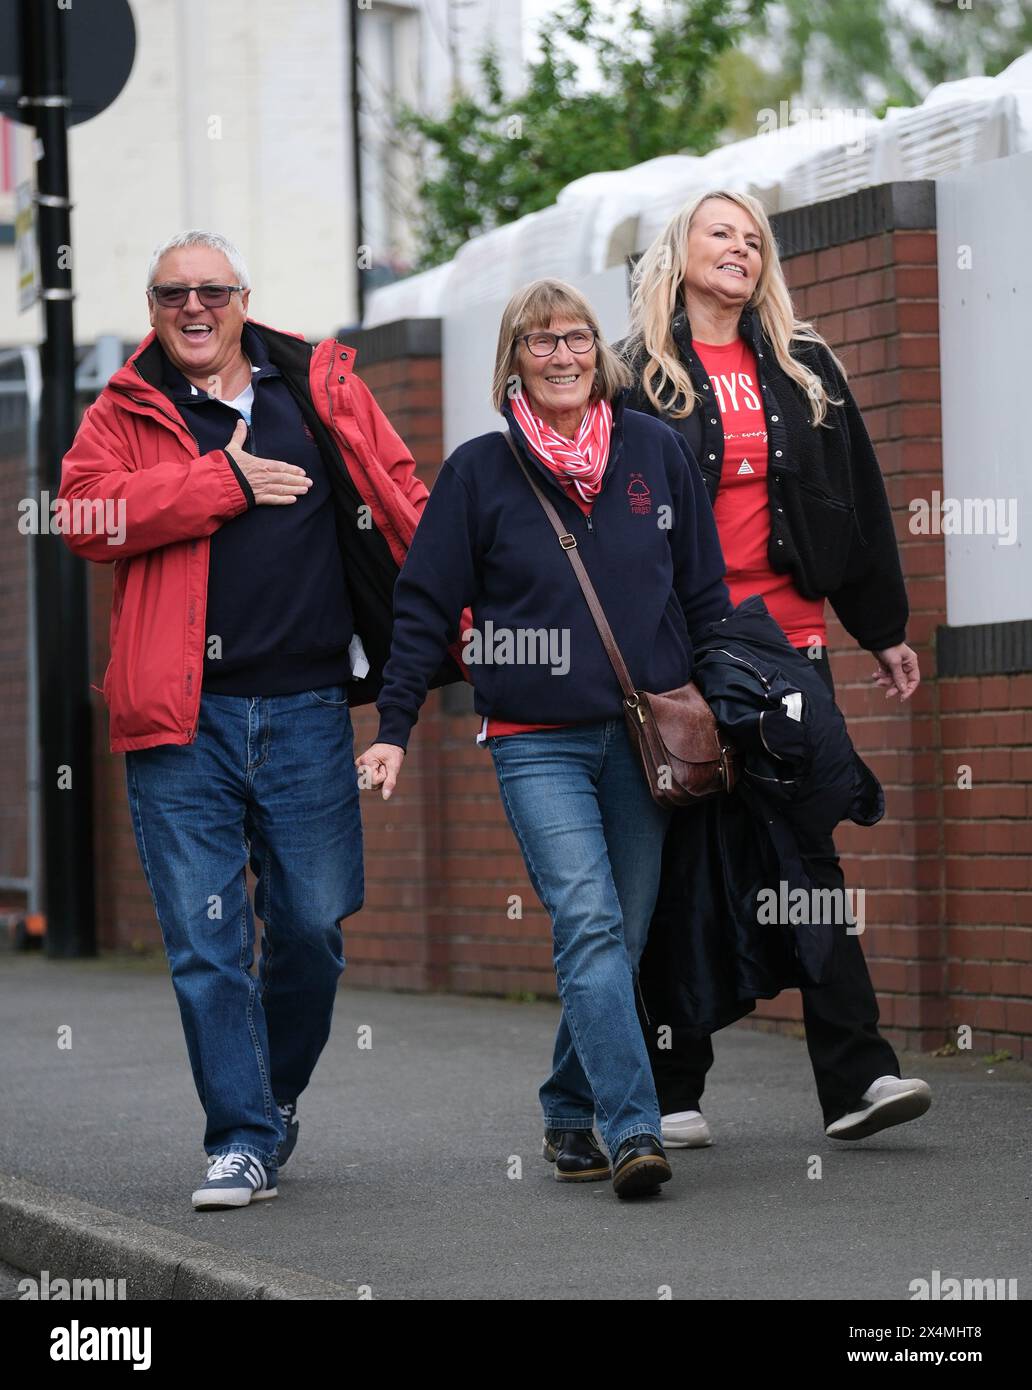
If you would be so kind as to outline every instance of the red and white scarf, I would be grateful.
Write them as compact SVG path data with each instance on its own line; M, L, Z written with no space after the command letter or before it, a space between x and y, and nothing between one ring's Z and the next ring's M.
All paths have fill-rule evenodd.
M597 497L608 460L612 428L612 408L607 400L597 400L589 404L574 441L564 437L534 414L522 391L511 398L510 405L531 450L561 481L572 481L583 501L590 502Z

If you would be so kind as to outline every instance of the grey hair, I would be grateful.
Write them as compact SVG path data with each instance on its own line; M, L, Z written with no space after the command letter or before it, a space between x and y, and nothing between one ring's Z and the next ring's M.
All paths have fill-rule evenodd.
M250 277L242 255L235 245L221 234L200 230L188 230L172 236L154 250L149 264L147 276L147 289L153 285L158 265L165 254L171 251L196 246L203 246L222 253L230 263L237 282L242 288L250 288Z

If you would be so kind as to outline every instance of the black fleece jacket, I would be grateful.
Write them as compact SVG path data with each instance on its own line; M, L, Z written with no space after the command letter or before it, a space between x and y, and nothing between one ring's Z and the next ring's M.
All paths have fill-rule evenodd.
M824 426L812 426L806 396L782 369L755 313L746 309L738 328L756 354L770 450L768 485L771 525L768 558L773 572L791 572L799 591L807 598L827 598L846 630L866 649L876 651L904 642L909 611L891 512L879 464L856 402L831 354L820 344L794 343L793 355L817 373L841 406L830 406ZM711 502L717 497L725 446L721 420L706 371L691 345L691 327L682 306L671 321L673 337L701 402L688 417L676 419L656 411L642 388L643 352L631 360L636 379L628 403L636 410L659 416L679 432L699 463Z

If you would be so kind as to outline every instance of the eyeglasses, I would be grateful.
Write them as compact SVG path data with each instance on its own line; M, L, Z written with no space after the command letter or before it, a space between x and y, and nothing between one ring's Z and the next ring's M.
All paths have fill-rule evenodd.
M191 292L195 290L202 306L206 308L215 308L224 307L229 304L232 293L244 290L244 286L207 284L192 286L172 284L153 285L147 290L159 306L166 307L182 307L187 301Z
M581 329L562 334L540 331L522 335L516 340L525 342L530 353L537 357L547 357L554 353L560 341L565 342L570 351L579 355L589 352L596 343L596 335L594 331Z

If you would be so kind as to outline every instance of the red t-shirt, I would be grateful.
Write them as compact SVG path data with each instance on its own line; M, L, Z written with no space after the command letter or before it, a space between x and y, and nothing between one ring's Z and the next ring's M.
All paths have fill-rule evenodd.
M794 647L806 647L816 639L824 646L827 640L823 600L807 600L800 594L790 574L775 574L770 568L767 555L770 533L769 497L767 484L768 442L755 356L749 344L740 337L727 345L713 345L694 340L692 345L707 371L723 427L725 444L720 483L713 510L727 567L726 581L735 606L754 593L762 596L770 613Z

